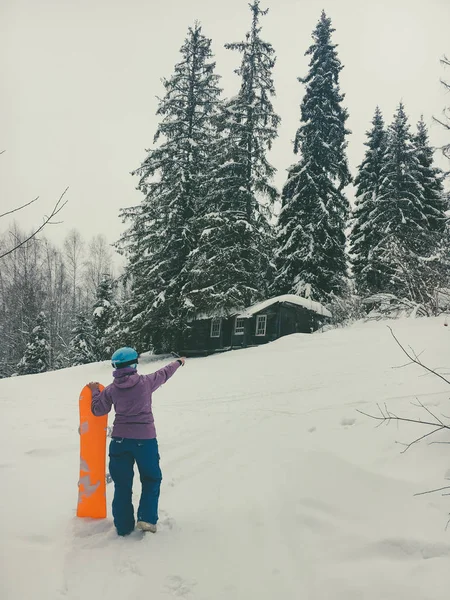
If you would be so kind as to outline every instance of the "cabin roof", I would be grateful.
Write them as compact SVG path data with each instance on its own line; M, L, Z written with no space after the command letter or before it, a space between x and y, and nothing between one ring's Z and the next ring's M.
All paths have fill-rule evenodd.
M236 316L240 318L249 318L258 313L275 304L282 303L287 303L296 305L307 309L308 310L327 317L331 318L332 314L321 304L318 302L292 294L285 294L258 303L244 310L237 315Z
M318 302L292 294L285 294L257 303L245 309L233 310L226 311L222 310L208 313L200 313L194 316L191 316L190 321L207 320L217 318L228 318L232 317L245 318L250 318L256 314L275 304L282 303L292 304L306 309L313 312L327 317L332 318L332 314L324 306Z

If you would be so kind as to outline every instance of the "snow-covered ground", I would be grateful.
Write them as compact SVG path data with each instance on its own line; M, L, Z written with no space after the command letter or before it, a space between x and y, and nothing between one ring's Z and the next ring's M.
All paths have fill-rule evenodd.
M426 416L409 404L417 398L438 415L450 415L450 387L418 367L392 368L407 362L383 322L364 324L320 334L289 336L267 346L191 360L153 398L163 471L160 529L156 535L136 533L127 538L117 538L111 520L88 521L75 518L79 462L78 397L82 385L91 380L109 383L112 371L107 363L0 381L1 430L1 554L0 597L5 600L95 600L159 600L175 598L195 600L447 600L449 595L450 526L446 533L450 499L439 494L413 496L419 492L450 485L450 446L429 441L450 441L448 434L414 445L403 455L400 442L409 442L429 430L413 425L379 427L356 409L377 413L377 402L399 415ZM427 365L450 372L450 329L440 318L390 322L403 344L412 346ZM159 368L162 362L141 364L142 373ZM110 515L112 484L107 487ZM136 499L140 490L136 477Z

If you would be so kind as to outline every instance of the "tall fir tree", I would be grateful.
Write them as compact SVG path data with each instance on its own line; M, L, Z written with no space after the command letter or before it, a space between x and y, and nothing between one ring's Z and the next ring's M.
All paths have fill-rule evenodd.
M439 243L444 231L446 221L445 214L447 203L444 193L444 173L434 165L434 149L429 142L428 130L422 116L417 125L417 131L413 138L413 143L415 147L419 165L419 173L418 180L423 192L424 211L427 217L427 221L429 230L428 246L432 249Z
M427 217L428 237L427 242L421 253L421 258L418 262L418 268L420 279L423 283L423 292L422 297L425 302L433 306L436 301L436 294L438 289L446 286L449 280L450 255L446 246L447 202L443 184L445 175L434 163L434 148L430 145L427 127L422 116L417 125L417 130L413 140L419 164L419 173L418 180L423 192L424 211Z
M42 373L48 371L50 366L50 355L51 351L50 338L46 317L43 311L37 317L36 325L31 332L30 337L25 350L24 355L18 365L18 371L20 375Z
M93 310L92 319L94 339L95 339L94 346L95 355L97 360L106 360L113 354L112 339L112 329L118 316L118 312L114 297L115 293L115 283L109 275L104 275L97 289L97 295Z
M342 190L352 181L346 156L347 136L350 132L346 127L347 111L342 105L345 96L340 92L339 75L343 68L336 51L337 45L332 43L331 36L334 30L329 19L323 11L321 17L312 35L314 42L305 53L311 56L308 75L298 80L307 87L301 106L301 124L295 136L294 153L300 153L300 160L290 170L282 195L282 205L279 216L277 239L277 274L274 287L278 293L292 293L308 296L320 301L326 301L333 295L341 295L347 288L346 226L349 214L349 204Z
M372 250L373 262L377 265L379 289L374 291L390 292L417 302L426 303L430 298L432 274L432 260L444 228L443 204L440 204L438 191L440 187L438 171L433 170L425 129L420 125L417 136L412 136L403 103L400 103L388 132L386 153L381 173L381 183L379 193L379 199L371 213L371 224L379 233L379 241Z
M190 254L196 247L198 234L194 222L203 202L216 146L214 117L217 113L221 92L211 49L211 40L203 35L201 25L190 28L181 50L181 58L171 78L164 81L166 93L160 102L157 114L162 117L154 139L155 143L162 139L159 145L149 151L146 159L134 173L140 176L139 188L145 196L141 206L122 213L124 218L131 221L131 227L120 243L129 258L128 272L131 277L130 325L135 343L140 350L147 349L151 345L156 352L173 350L177 343L178 334L183 328L186 308L181 292L189 273L185 267Z
M363 160L358 169L358 173L354 181L356 188L356 200L353 215L353 225L350 236L352 266L357 290L359 294L366 295L380 290L379 269L374 262L375 257L372 251L378 244L380 236L379 229L374 227L371 220L373 212L379 199L381 180L381 173L386 151L386 132L383 117L378 106L372 121L372 129L366 134L368 139L366 143L367 149Z
M74 327L72 330L72 336L69 345L69 354L68 361L71 366L76 366L95 362L96 358L96 347L93 329L91 321L84 314L80 314L76 316Z
M191 275L182 291L193 312L221 314L246 306L265 295L267 288L266 274L271 256L271 230L268 217L278 194L272 183L275 169L267 160L267 154L278 134L279 116L275 113L272 101L275 91L272 73L275 63L275 52L271 44L262 39L260 20L269 11L261 9L259 0L255 0L250 6L252 17L251 28L243 42L226 44L227 49L238 51L242 56L241 66L235 71L241 81L239 93L225 103L218 121L219 136L216 145L217 149L210 173L207 200L197 222L199 234L198 246L192 254L187 267Z

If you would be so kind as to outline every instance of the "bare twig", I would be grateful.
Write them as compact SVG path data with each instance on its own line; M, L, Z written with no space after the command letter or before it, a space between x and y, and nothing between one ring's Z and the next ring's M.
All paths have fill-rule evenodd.
M407 450L413 445L432 435L437 432L442 430L442 427L438 427L432 431L416 439L412 442L408 444L401 444L406 446L404 450L400 453L406 453Z
M421 408L422 408L425 410L434 418L439 422L441 426L445 427L445 425L439 417L438 417L430 410L416 397L416 399L418 403L418 405L412 405Z
M447 487L444 487L436 489L418 493L414 494L414 496L419 496L437 492L445 490L450 489L450 486L445 486Z
M63 199L68 189L66 188L56 203L50 215L44 218L44 220L40 227L35 230L31 235L21 242L6 252L0 255L0 259L1 259L9 255L25 244L33 238L48 224L57 224L51 220L64 208L68 201L67 200L63 202Z
M37 201L39 197L36 197L36 198L29 202L25 204L10 211L0 214L0 218L14 213L23 209Z
M450 425L441 425L438 423L400 417L392 415L384 416L385 417L380 417L366 413L357 409L356 411L363 415L376 420L386 422L394 421L414 423L422 425L426 425L434 427L440 426L443 429L450 429Z
M434 370L428 367L421 362L418 356L414 352L414 357L408 352L400 342L394 333L391 327L388 326L389 330L390 330L392 335L396 342L412 363L414 363L418 365L440 378L448 384L450 385L450 381Z
M437 417L426 407L418 399L419 406L428 412L436 420L435 422L399 417L388 411L387 407L385 405L385 412L377 405L382 416L373 415L357 410L361 414L375 420L379 421L379 426L384 423L388 425L392 421L396 421L398 426L398 422L408 422L433 427L434 429L430 432L421 436L408 444L401 444L407 447L401 453L405 453L411 446L436 433L445 429L450 431L450 425L446 425L441 419Z

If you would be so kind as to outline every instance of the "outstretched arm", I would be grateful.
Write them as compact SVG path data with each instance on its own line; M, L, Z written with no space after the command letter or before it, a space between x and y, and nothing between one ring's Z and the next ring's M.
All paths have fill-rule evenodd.
M167 365L154 373L144 376L149 383L151 388L152 392L156 390L168 380L176 371L180 366L184 365L185 359L181 358Z
M97 382L91 383L87 385L91 389L92 395L92 400L91 407L92 413L96 416L102 416L110 412L112 405L112 400L106 388L100 392Z

